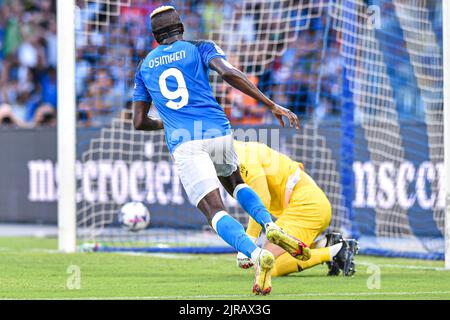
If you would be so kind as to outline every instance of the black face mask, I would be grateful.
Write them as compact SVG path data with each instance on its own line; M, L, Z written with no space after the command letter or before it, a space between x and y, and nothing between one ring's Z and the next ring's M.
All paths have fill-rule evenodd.
M158 43L162 43L165 40L178 35L183 35L184 33L184 25L182 24L177 24L172 26L171 26L157 30L153 32L156 39Z

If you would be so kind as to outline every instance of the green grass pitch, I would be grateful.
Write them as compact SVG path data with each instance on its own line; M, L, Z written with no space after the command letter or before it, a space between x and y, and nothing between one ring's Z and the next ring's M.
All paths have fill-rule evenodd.
M326 278L326 266L321 266L301 273L273 280L273 294L267 297L254 297L251 293L253 278L253 270L242 271L236 267L234 256L228 255L197 256L171 255L78 254L70 255L59 254L55 251L56 241L48 239L12 238L0 238L0 299L162 299L167 300L186 299L213 300L275 299L450 299L450 272L443 270L443 261L435 262L415 260L379 258L361 256L357 258L358 272L354 278ZM72 279L69 266L77 266L80 271L80 290L71 290L67 289L68 279ZM373 288L377 283L378 278L380 289ZM379 276L373 275L379 272Z

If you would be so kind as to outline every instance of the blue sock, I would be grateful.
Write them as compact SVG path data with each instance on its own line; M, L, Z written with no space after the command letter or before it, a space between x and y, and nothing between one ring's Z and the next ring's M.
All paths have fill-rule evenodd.
M244 210L258 223L265 229L266 225L273 222L272 218L269 212L262 202L260 198L251 188L246 185L241 185L236 188L234 196Z
M256 245L247 235L242 225L235 219L225 212L218 212L214 217L212 223L213 227L218 234L223 240L234 248L238 251L246 255L247 257L252 258L252 254L257 250L260 250Z

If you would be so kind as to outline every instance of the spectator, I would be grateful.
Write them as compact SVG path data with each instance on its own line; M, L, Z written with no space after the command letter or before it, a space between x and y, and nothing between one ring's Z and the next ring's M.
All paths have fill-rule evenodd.
M0 105L0 128L26 128L27 126L26 124L15 116L13 110L11 106L6 104L2 104L4 105Z
M207 0L202 11L203 11L203 26L204 30L210 30L208 31L218 30L222 26L223 20L223 0ZM200 28L195 28L198 29Z
M49 104L43 104L38 107L34 117L33 123L35 127L56 127L57 122L56 118L57 120L56 112L53 106Z
M57 65L56 58L56 25L55 0L43 0L11 1L0 2L0 50L0 101L9 107L3 107L3 114L10 113L15 117L6 116L6 122L12 120L13 126L28 127L33 125L36 111L42 103L50 103L55 110L57 102L56 92L56 69Z
M106 70L100 70L95 77L95 80L90 83L88 90L88 97L86 101L90 107L89 107L93 112L93 116L94 124L101 126L108 125L115 111L119 111L123 108L122 99L119 91L114 88L114 82L110 73Z
M56 108L57 104L57 73L55 68L51 67L49 67L44 73L41 80L42 96L42 102L45 103L49 104L54 108Z

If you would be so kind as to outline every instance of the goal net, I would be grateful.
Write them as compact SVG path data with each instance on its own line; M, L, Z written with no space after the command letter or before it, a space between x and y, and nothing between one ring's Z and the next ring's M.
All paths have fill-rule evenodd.
M138 64L155 45L149 25L149 13L160 4L172 4L182 14L186 29L185 37L190 40L205 39L213 40L225 51L230 62L243 71L268 95L279 103L290 107L304 119L302 131L279 130L272 118L263 107L227 86L214 74L210 79L217 98L239 132L237 139L265 141L274 148L305 164L306 170L326 192L333 206L333 217L329 230L359 238L364 252L370 254L440 259L444 256L443 124L442 59L442 1L412 0L286 0L185 1L85 0L77 2L77 72L76 79L79 131L77 174L78 186L78 237L81 243L97 244L96 249L113 251L178 252L208 253L233 252L213 232L200 212L189 205L161 132L136 132L132 126L131 98L135 71ZM130 201L144 202L152 214L148 230L134 233L122 229L117 219L121 206ZM232 197L222 192L229 211L245 225L249 220Z

